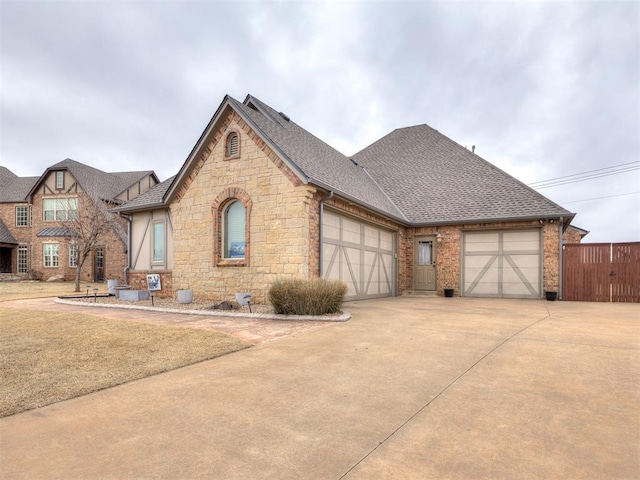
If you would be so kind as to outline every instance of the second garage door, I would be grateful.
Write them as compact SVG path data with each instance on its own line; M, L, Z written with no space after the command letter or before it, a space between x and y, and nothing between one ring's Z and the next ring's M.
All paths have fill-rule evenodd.
M541 298L541 230L505 230L486 232L464 232L463 237L463 261L462 296L488 297Z
M323 278L343 280L348 286L347 299L351 300L391 296L395 294L395 264L394 260L395 246L395 233L374 226L367 223L358 221L352 218L325 211L323 215L322 253Z

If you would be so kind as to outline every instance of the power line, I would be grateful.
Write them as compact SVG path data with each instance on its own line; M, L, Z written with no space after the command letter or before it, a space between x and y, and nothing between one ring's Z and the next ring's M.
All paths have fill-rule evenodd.
M575 174L539 181L529 184L532 188L539 189L546 188L584 181L622 173L626 173L637 170L640 170L640 161L635 161L598 169Z
M566 204L576 203L589 201L596 200L611 198L625 196L637 194L640 194L640 190L635 192L630 192L621 194L598 197L597 197L586 199L573 201L565 202L561 202L563 205Z
M631 167L612 172L603 172L599 174L595 174L578 178L571 180L563 180L543 185L538 185L531 187L537 189L541 189L559 186L600 178L619 174L624 173L640 170L640 166L636 167Z

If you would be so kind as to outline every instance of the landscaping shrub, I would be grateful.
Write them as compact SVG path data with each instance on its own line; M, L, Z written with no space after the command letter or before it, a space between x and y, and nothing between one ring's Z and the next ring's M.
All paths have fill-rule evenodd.
M280 279L275 281L269 289L269 300L276 314L319 315L338 313L343 303L347 290L347 285L341 281L317 278L312 280L288 279Z

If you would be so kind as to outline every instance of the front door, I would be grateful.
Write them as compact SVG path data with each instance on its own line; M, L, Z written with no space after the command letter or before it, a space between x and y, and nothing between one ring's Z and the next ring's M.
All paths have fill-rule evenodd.
M105 263L104 255L104 251L103 247L99 247L94 250L94 282L104 282L104 261Z
M436 289L435 254L435 247L436 243L434 237L417 237L415 247L415 263L414 290L421 290L432 291Z

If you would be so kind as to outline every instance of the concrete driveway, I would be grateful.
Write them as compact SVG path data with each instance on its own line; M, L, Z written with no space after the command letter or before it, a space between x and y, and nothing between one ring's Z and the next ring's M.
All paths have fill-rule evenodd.
M230 355L0 420L0 478L47 478L313 479L456 478L579 478L634 479L640 476L640 309L638 305L478 299L404 297L349 304L352 320L268 342Z

